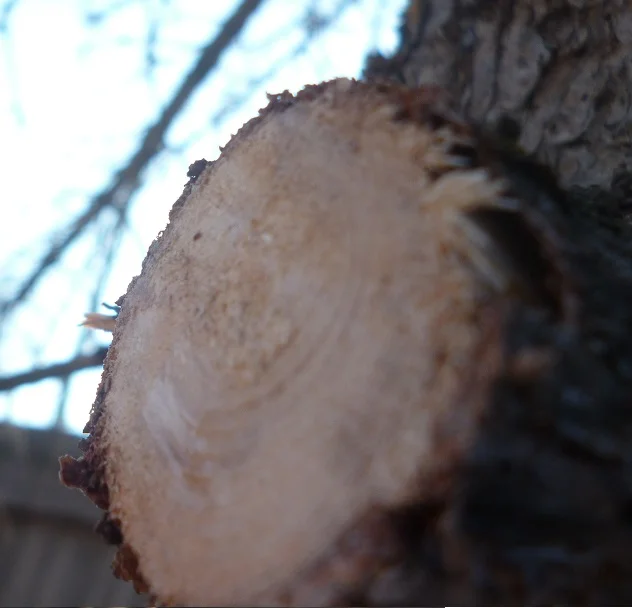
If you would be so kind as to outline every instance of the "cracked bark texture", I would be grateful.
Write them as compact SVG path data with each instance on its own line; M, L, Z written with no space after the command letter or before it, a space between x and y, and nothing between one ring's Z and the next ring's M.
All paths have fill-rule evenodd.
M632 3L626 0L412 0L406 13L399 51L391 60L370 63L367 72L393 75L408 85L437 84L447 89L458 102L462 111L473 120L494 127L504 118L509 118L520 126L519 144L527 152L553 169L564 186L609 186L615 173L632 168L632 149L630 145L632 125Z

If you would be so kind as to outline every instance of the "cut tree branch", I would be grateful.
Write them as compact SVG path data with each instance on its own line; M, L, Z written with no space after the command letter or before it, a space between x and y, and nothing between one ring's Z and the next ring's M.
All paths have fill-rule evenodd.
M627 328L632 327L632 230L605 193L596 193L599 207L575 193L564 192L548 170L453 110L444 90L338 80L271 97L270 105L238 132L196 184L189 183L172 209L170 224L150 249L141 273L126 292L79 458L61 458L61 481L82 491L105 512L100 528L107 541L119 546L113 572L154 596L154 604L248 606L631 605L632 535L630 526L632 441L632 345Z
M5 315L9 313L30 294L51 267L68 248L99 215L104 208L111 206L120 207L125 204L136 191L140 183L139 176L162 149L166 132L195 90L215 67L223 53L241 32L248 20L261 4L263 0L244 0L224 25L217 36L203 49L195 65L186 76L156 122L147 130L139 143L136 151L129 160L115 175L111 183L103 190L95 195L88 207L69 225L65 232L65 236L53 244L18 290L11 298L0 303L0 314Z
M23 385L40 381L44 379L54 378L61 379L69 377L72 373L84 369L101 366L107 353L108 347L101 347L91 353L77 356L64 362L31 369L29 371L9 376L0 377L0 392L9 391Z

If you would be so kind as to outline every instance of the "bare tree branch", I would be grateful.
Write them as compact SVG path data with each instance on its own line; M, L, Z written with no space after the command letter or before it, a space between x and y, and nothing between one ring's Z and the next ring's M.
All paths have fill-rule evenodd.
M225 24L217 36L201 51L197 63L186 76L156 122L148 129L139 144L137 150L124 166L116 174L110 185L96 195L88 206L68 227L63 238L53 244L15 294L10 298L0 303L0 315L8 314L31 293L48 270L60 257L65 251L99 215L104 208L110 205L119 208L124 205L137 190L140 183L139 176L162 149L165 133L195 90L217 64L222 54L240 33L251 15L257 10L263 0L244 0Z
M353 0L341 0L333 9L330 14L321 18L319 27L305 27L305 36L294 48L291 52L285 55L282 60L275 62L265 71L251 78L241 86L242 90L228 97L222 106L210 119L209 124L216 127L241 108L251 97L255 89L273 78L289 61L294 60L303 55L309 49L311 44L316 40L344 14L345 10L353 4ZM192 145L204 137L204 132L200 130L172 151L182 152L184 148ZM259 48L263 48L264 44L270 44L270 39L263 44L249 47L249 51L255 51ZM310 9L302 18L303 24L309 20ZM276 35L283 35L283 32L278 31Z
M9 391L14 389L22 385L37 382L44 379L53 378L67 378L73 373L80 370L93 367L98 367L102 365L107 352L107 347L101 347L91 353L84 355L78 355L67 361L42 367L34 368L28 371L10 376L0 377L0 392Z

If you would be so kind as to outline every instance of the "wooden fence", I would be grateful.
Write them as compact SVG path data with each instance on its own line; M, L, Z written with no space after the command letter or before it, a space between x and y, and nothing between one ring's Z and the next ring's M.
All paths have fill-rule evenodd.
M81 493L64 488L58 481L58 457L66 453L78 455L77 438L57 431L30 430L0 424L0 606L147 606L147 598L136 594L131 586L114 578L110 568L114 549L107 546L93 530L101 512Z

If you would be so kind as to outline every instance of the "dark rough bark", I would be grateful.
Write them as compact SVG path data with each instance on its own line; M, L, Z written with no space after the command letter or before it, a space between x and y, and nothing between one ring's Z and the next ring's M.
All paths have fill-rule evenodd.
M411 546L409 563L357 601L372 605L629 605L632 600L632 232L629 225L632 109L632 4L626 1L518 0L424 0L412 3L406 15L401 48L393 58L372 57L367 64L367 76L393 78L408 84L435 83L447 89L467 116L502 134L515 122L521 147L551 168L568 191L552 205L533 197L534 210L562 237L559 246L565 288L572 292L574 312L570 317L519 304L510 312L505 329L505 364L476 441L445 503L420 504L398 517ZM543 186L538 175L523 183L525 193ZM496 233L511 235L511 226L500 224Z
M402 44L396 56L389 61L372 61L368 72L392 75L410 85L433 83L443 86L458 100L463 111L474 120L494 125L503 117L511 118L521 127L520 146L556 171L563 185L599 185L608 187L615 171L632 168L632 4L626 0L412 0L402 30Z
M420 503L394 517L409 547L407 563L376 582L362 597L352 599L358 605L629 605L632 599L632 341L628 328L632 327L632 229L619 213L617 195L595 190L572 194L550 191L536 174L529 185L521 171L512 177L532 206L530 212L547 224L559 238L549 260L562 269L558 294L567 304L543 307L521 302L509 309L502 331L504 338L504 366L495 381L495 388L476 439L444 502ZM496 234L510 237L498 239L501 254L520 249L512 223L500 216L494 219Z

